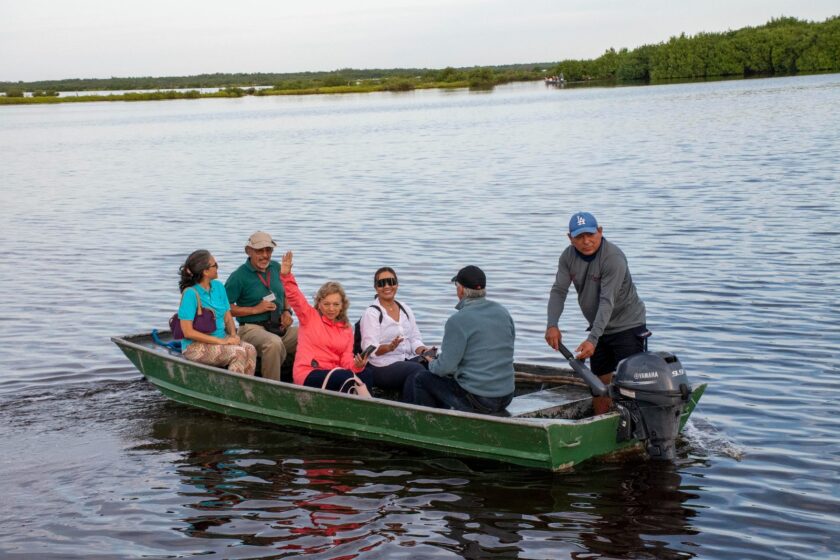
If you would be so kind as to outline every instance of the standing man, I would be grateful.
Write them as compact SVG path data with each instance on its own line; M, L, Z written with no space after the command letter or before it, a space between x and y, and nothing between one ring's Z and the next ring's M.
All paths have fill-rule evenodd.
M557 324L562 313L570 284L574 283L582 313L589 323L589 335L575 350L577 360L590 359L590 368L605 384L609 383L619 361L627 357L645 350L647 335L645 306L637 294L624 253L602 236L603 228L599 226L594 216L587 212L577 212L570 219L568 236L571 243L560 256L556 278L551 290L548 305L545 341L557 351L563 338ZM593 397L593 407L596 415L607 412L611 404L610 397Z
M503 411L511 401L514 393L514 372L513 363L515 328L511 315L503 306L486 298L486 278L484 272L476 266L468 266L461 269L451 281L456 283L456 291L459 302L456 306L457 312L446 321L440 355L429 363L429 372L418 373L414 378L413 395L408 395L414 403L426 406L489 414Z
M296 351L298 328L291 326L293 321L279 276L280 264L270 259L276 244L268 233L259 231L251 235L245 248L248 259L230 275L225 285L233 316L237 318L240 325L238 334L241 339L255 346L261 361L261 373L264 378L280 381L280 367L288 355Z

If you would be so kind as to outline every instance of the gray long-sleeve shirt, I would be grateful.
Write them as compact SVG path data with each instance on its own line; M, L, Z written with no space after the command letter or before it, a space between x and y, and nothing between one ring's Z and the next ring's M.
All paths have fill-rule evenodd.
M547 313L547 327L556 326L563 311L569 287L573 282L578 295L578 302L584 316L590 323L590 333L587 340L595 346L602 334L611 334L646 324L646 312L644 304L638 296L633 283L625 255L618 247L602 238L602 244L592 260L588 261L581 257L572 245L567 247L560 257L555 281L551 289Z

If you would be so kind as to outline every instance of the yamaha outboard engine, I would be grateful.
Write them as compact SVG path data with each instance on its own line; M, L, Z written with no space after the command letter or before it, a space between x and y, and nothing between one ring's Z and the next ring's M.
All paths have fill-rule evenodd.
M681 415L692 391L683 367L675 355L665 352L644 352L626 358L619 363L613 382L610 387L610 394L621 416L617 438L618 442L633 438L646 442L647 451L651 459L670 460L675 458L675 442L679 429Z

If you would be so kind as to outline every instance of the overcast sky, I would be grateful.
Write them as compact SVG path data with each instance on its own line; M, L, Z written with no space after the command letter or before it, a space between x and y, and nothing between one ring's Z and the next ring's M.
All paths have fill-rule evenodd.
M772 17L787 16L819 21L840 13L838 0L339 0L286 1L282 0L0 0L0 81L123 76L164 76L222 72L288 72L345 68L445 67L555 61L567 58L594 58L610 47L620 48L660 42L682 32L719 31L764 23Z

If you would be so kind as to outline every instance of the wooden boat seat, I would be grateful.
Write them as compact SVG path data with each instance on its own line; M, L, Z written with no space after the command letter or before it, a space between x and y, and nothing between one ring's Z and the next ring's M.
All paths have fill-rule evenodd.
M511 417L530 417L579 419L592 414L591 398L589 391L577 386L558 386L514 397L507 410Z

